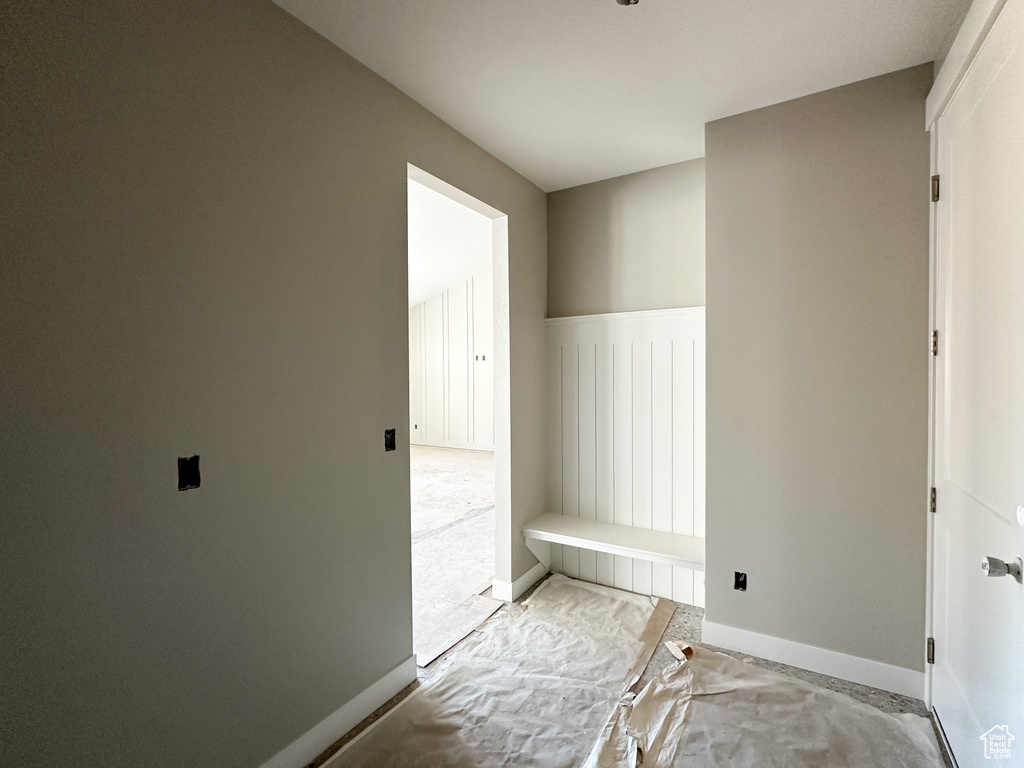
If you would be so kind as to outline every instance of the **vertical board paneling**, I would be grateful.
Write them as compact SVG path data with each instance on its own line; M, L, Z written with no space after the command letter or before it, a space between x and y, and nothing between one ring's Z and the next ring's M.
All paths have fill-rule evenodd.
M492 277L489 272L461 282L410 309L410 439L412 443L464 449L493 450L493 338L494 326ZM419 327L418 340L414 331Z
M633 386L632 409L633 419L632 442L633 464L633 523L634 527L651 528L652 516L651 510L652 492L652 426L651 343L634 343L633 350Z
M578 345L567 345L562 347L561 360L562 378L562 514L579 516L579 364ZM578 549L571 547L563 547L562 561L563 573L574 578L578 576Z
M449 313L450 297L446 290L441 294L442 348L442 387L443 391L442 400L443 405L442 424L442 438L445 442L450 441L450 375L449 358L447 352L450 339L450 324Z
M702 308L549 320L548 372L551 476L548 486L549 510L601 521L694 535L704 535L704 324ZM551 569L568 575L629 590L695 604L703 603L703 572L574 548L552 545Z
M579 462L579 516L591 520L596 519L596 499L597 475L596 452L597 447L596 426L596 349L594 345L584 344L577 347L578 361L578 414L579 436L578 440Z
M706 496L705 489L706 453L705 449L706 417L705 401L706 395L705 361L706 351L706 344L704 339L694 340L694 431L694 509L700 512L695 514L693 535L705 538L705 517L704 513Z
M563 389L561 355L563 349L559 346L548 346L547 351L547 369L549 373L546 391L547 401L547 419L551 433L548 441L547 506L549 510L563 512L563 473L562 469L563 453L562 415Z
M491 272L472 277L473 311L473 343L471 364L473 369L473 443L477 446L494 448L493 428L494 416L493 377L493 330L494 322L493 299L493 281Z
M596 445L595 449L596 469L596 519L600 522L614 523L614 463L613 448L614 420L613 397L614 382L613 347L609 342L596 343L595 353ZM611 574L611 567L609 563L608 568Z
M633 591L633 559L626 557L614 555L614 587L629 591Z
M417 305L409 309L409 358L410 380L410 417L409 432L411 440L419 439L421 435L423 368L422 324L422 305Z
M563 507L563 483L562 462L563 458L562 411L563 394L562 369L562 347L550 345L547 349L547 369L549 373L547 391L547 412L549 428L554 432L548 442L549 466L547 485L548 509L561 511ZM549 544L550 558L549 567L552 572L562 573L562 546L558 544Z
M652 424L652 486L651 517L653 529L668 532L673 531L673 515L672 511L673 489L673 346L672 340L662 340L652 343L651 404Z
M596 431L596 347L592 344L583 344L578 347L578 371L579 383L578 387L579 451L579 516L588 519L596 519L597 468L596 463L597 438ZM579 578L592 582L597 580L596 554L593 550L580 549L578 556Z
M419 312L419 335L420 365L419 402L420 411L418 425L418 435L421 439L425 434L426 406L426 387L427 371L426 350L427 346L426 339L426 307L423 303L418 306Z
M562 545L562 573L571 578L580 578L579 570L580 550L574 547Z
M613 350L613 468L614 523L624 525L633 525L632 498L633 491L632 416L633 411L632 378L633 361L632 356L632 343L615 343Z
M424 425L424 440L441 442L445 439L444 420L445 405L444 368L445 349L444 344L444 304L442 295L436 295L423 304L423 319L425 334L424 352L427 362L425 368Z
M564 573L563 566L563 546L559 544L550 544L550 563L549 567L552 573Z
M673 581L672 566L664 563L654 563L652 569L652 594L659 597L665 597L673 600Z
M596 430L596 347L592 344L583 344L578 347L578 368L579 384L578 388L579 448L579 517L596 520L597 469L596 462L597 439ZM579 549L578 555L579 578L593 583L597 578L596 554L593 550Z
M694 604L694 570L678 566L672 566L673 577L672 600L689 604Z
M673 341L673 399L674 407L673 432L673 532L688 535L693 535L694 517L694 448L695 444L694 429L694 345L691 339Z
M644 594L653 594L653 563L640 559L633 559L633 584L632 591Z
M470 300L469 281L464 281L448 289L448 339L447 352L448 384L449 442L466 444L472 442L470 427L471 400L470 377L471 370L470 363L470 324L472 319Z
M579 574L578 578L590 582L597 582L596 551L585 549L578 549L578 562Z
M468 442L472 444L476 438L475 414L476 410L476 370L474 362L474 352L476 345L476 303L474 295L474 281L471 279L466 281L467 295L467 347L466 351L467 379L467 422L468 426L467 433Z
M578 445L579 435L578 412L578 348L574 346L564 346L561 350L561 380L562 402L561 406L562 462L562 514L579 516L579 454Z

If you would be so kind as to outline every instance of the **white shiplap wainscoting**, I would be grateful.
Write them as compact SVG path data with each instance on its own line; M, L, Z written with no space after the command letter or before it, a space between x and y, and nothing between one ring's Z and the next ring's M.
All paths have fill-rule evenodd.
M601 522L701 537L705 536L705 308L687 308L550 319L546 321L550 471L547 503L548 511ZM576 578L700 606L704 605L704 572L693 569L555 544L551 546L551 570Z
M494 451L493 349L493 285L490 271L459 282L441 293L409 309L410 390L410 443L418 445Z

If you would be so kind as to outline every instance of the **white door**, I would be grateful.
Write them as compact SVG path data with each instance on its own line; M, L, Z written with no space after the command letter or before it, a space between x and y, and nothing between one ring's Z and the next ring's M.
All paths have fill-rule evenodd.
M447 441L455 446L466 447L472 442L471 423L471 385L472 367L470 363L471 345L471 314L469 282L464 280L452 286L447 292L447 317L448 339L447 347L448 395L446 402L449 428Z
M980 567L986 554L1009 560L1024 556L1024 527L1018 524L1018 505L1024 505L1024 0L1008 0L964 80L937 123L937 159L942 191L936 209L936 260L935 311L940 343L935 372L935 481L937 489L937 513L933 518L933 632L937 646L932 675L932 705L960 766L1024 766L1024 588L1011 577L989 578Z
M424 343L423 337L424 333L423 320L424 308L422 304L410 308L409 315L410 424L410 440L414 442L422 441L424 432L423 411L424 363L423 355Z
M494 322L493 299L493 287L491 271L472 277L473 313L473 407L473 417L474 433L472 441L477 448L492 449L494 444L493 431L494 416L493 381L493 328Z
M429 444L443 444L447 437L445 411L447 398L446 381L446 323L444 294L438 294L422 304L424 374L422 410L422 439Z

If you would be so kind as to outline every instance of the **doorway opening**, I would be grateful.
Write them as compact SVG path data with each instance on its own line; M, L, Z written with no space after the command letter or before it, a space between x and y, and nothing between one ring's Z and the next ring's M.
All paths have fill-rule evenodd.
M465 637L502 605L490 595L496 571L496 532L505 516L496 487L496 465L507 460L507 441L502 440L502 424L507 421L507 398L496 397L495 380L507 375L507 342L507 271L507 238L503 215L420 170L409 165L408 192L410 444L412 557L413 641L418 666L424 667ZM495 417L504 406L506 418Z

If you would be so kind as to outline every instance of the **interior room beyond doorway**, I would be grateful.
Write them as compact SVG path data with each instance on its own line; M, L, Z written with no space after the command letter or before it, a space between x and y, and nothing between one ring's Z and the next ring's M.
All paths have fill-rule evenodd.
M413 644L418 664L423 667L471 632L501 605L489 596L495 573L495 506L494 297L494 236L491 218L410 177L408 184L409 220L409 351Z

